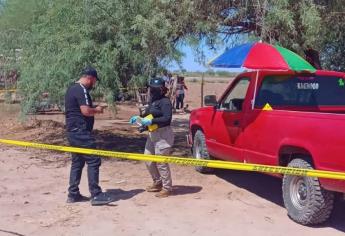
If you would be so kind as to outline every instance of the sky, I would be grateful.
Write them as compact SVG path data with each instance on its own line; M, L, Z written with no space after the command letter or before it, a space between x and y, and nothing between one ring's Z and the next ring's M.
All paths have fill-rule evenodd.
M205 62L205 66L197 62L197 58L196 53L191 47L187 45L183 45L182 47L181 45L181 50L184 54L184 56L182 60L182 66L185 70L194 72L195 71L202 71L202 72L213 68L211 68L206 65L208 61L209 61L218 55L225 51L225 47L222 47L215 51L214 50L210 50L207 46L203 46L203 50L206 58L204 64ZM180 70L180 69L177 64L178 63L170 63L168 66L168 70L174 71L175 70Z
M226 50L227 46L230 48L235 45L233 43L237 45L245 41L245 36L238 37L237 36L232 39L234 40L229 42L229 45L226 45L226 43L217 46L217 48L211 50L205 43L201 42L200 48L202 48L205 58L204 62L202 63L197 62L197 56L195 50L186 44L182 44L179 49L184 53L184 57L182 59L182 68L190 72L194 72L198 71L203 72L211 69L215 71L219 70L223 71L236 72L242 71L244 69L236 69L216 68L212 68L206 65L208 62L221 54ZM176 62L168 64L167 69L171 71L182 70L177 64Z

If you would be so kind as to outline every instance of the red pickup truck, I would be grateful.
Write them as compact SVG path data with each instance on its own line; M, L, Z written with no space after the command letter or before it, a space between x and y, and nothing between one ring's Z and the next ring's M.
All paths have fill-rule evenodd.
M345 73L319 70L314 73L287 71L273 71L266 70L245 72L237 76L218 100L214 95L205 96L204 101L206 106L192 111L190 118L190 131L188 137L189 142L192 146L193 156L199 159L218 159L241 162L334 171L345 172ZM345 181L284 175L282 183L284 204L290 217L296 222L306 225L322 223L328 219L332 211L336 192L345 193ZM207 172L211 170L206 167L195 167L200 172Z

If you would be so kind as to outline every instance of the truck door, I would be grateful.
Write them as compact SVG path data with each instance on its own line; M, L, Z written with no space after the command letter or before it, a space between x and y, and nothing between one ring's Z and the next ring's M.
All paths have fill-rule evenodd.
M250 82L250 78L242 77L243 78L238 78L234 81L234 85L230 89L223 97L220 102L217 108L213 114L211 127L213 128L210 134L210 141L213 143L211 152L217 157L222 159L227 160L243 161L243 155L238 143L238 137L242 130L242 123L244 114L242 106L246 97L247 92Z

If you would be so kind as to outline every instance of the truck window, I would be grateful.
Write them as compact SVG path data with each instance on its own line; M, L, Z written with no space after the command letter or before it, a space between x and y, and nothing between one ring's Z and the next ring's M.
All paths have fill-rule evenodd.
M224 98L220 104L219 108L223 110L234 111L242 111L242 105L246 95L249 85L250 79L248 78L240 78L242 79L238 80L234 87L232 88Z
M301 76L296 75L288 76L278 75L276 76L268 76L264 78L261 86L258 91L255 101L255 107L261 109L268 102L272 107L277 106L306 106L310 107L329 106L345 106L345 80L342 78L331 76L317 76L313 75Z

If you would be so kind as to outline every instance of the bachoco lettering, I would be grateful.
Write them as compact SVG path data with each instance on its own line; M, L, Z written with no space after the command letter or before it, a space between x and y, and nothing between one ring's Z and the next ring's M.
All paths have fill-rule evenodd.
M319 88L319 83L297 83L297 89L302 90L318 90Z

